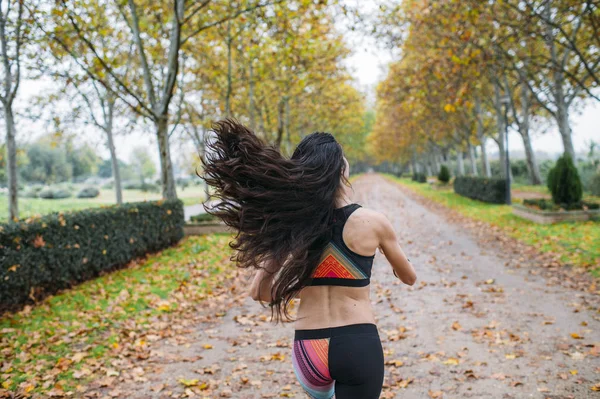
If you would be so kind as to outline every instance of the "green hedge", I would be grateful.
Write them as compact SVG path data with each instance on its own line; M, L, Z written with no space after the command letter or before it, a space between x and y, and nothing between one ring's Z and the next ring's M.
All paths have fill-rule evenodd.
M217 217L211 214L205 213L201 213L201 214L190 216L190 221L195 223L210 222L214 222L219 221Z
M506 185L506 179L466 176L455 177L454 184L454 191L458 194L469 198L491 203L501 204L505 203Z
M184 212L182 201L142 202L61 214L57 213L26 221L0 225L0 310L10 309L97 276L102 272L124 266L130 261L147 253L157 251L174 244L183 237Z

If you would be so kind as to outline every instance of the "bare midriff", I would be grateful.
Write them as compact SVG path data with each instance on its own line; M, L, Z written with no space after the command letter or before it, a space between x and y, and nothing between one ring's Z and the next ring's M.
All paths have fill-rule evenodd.
M294 327L296 329L316 329L342 326L351 324L368 323L375 323L373 312L370 299L370 287L318 286L310 286L304 288L299 294L300 302Z

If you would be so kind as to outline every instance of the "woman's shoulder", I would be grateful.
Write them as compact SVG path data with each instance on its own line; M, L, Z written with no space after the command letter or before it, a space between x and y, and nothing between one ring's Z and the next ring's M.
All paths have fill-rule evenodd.
M362 206L352 213L354 217L357 222L361 222L369 226L374 229L379 229L383 228L389 224L390 222L387 216L383 213L374 209L368 208Z

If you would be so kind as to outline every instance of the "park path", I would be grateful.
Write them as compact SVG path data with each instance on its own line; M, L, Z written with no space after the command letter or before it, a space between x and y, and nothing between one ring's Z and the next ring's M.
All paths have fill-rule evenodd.
M373 274L371 296L385 353L386 369L383 398L600 398L600 393L590 390L593 385L600 383L600 325L597 308L594 313L586 304L585 294L559 285L550 285L545 278L515 260L516 255L498 245L482 244L460 224L450 223L442 212L429 210L405 193L401 187L377 175L365 175L354 183L354 200L364 206L384 212L393 223L404 249L416 267L418 280L414 287L402 286L392 275L390 267L380 253L376 257ZM99 396L135 398L191 397L204 398L304 398L292 372L290 353L293 331L292 324L274 326L268 321L269 311L243 296L225 292L206 303L197 304L202 322L174 337L154 342L149 358L138 362L133 369L122 373L118 385L98 389Z

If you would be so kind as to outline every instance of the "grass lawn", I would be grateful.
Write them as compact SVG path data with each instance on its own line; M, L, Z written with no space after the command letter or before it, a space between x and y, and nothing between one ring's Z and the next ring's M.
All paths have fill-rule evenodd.
M463 197L455 194L451 188L447 190L436 190L425 184L420 184L405 178L400 179L391 175L385 175L389 179L399 183L420 195L456 210L462 214L471 218L489 223L502 228L511 236L535 247L542 252L551 252L559 254L562 262L578 266L591 267L594 275L600 278L600 268L597 264L600 260L600 222L570 223L562 223L550 225L540 225L513 215L511 206L490 204Z
M134 359L148 351L148 343L168 334L175 317L190 319L199 302L211 295L211 290L232 278L237 271L228 260L230 235L221 234L187 238L178 246L148 257L145 261L81 284L60 294L50 297L34 307L27 307L21 312L0 318L0 398L3 390L40 395L47 397L57 393L78 396L79 388L94 379L115 377L118 373L111 364L115 359L127 357Z
M51 199L27 198L19 197L19 211L21 218L25 218L35 215L42 215L54 212L61 212L79 210L88 208L106 206L115 204L115 193L113 189L100 189L100 194L97 198L89 199L82 199L74 197L62 199ZM177 191L178 197L183 201L185 205L191 205L201 203L204 199L205 195L203 186L191 186L182 190L178 186ZM142 201L157 200L161 198L161 193L144 192L140 190L123 190L123 194L124 202L137 202ZM6 221L8 217L8 200L6 195L0 195L0 221Z

